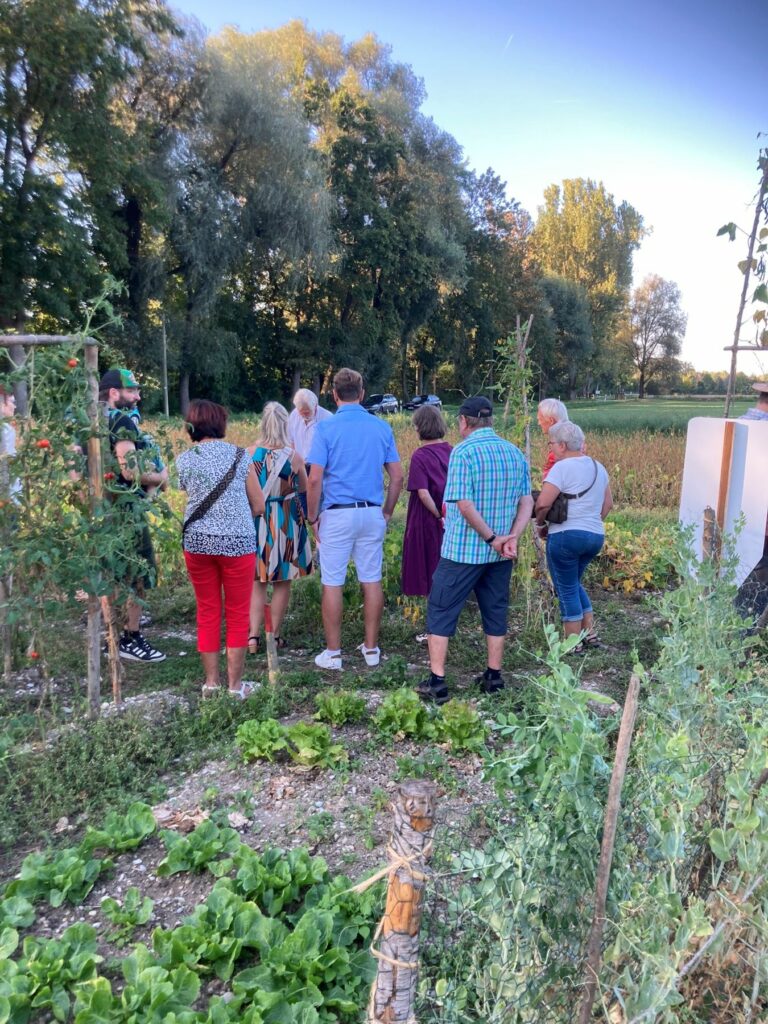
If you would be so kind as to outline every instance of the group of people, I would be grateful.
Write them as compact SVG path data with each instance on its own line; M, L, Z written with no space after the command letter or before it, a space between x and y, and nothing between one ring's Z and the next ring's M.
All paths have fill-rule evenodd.
M247 697L251 684L242 681L246 650L259 653L265 606L269 600L276 643L285 645L282 630L292 582L315 571L314 543L322 582L321 610L326 647L314 658L317 667L332 672L343 670L342 633L343 591L350 563L354 563L363 598L363 635L357 649L369 668L380 662L379 633L384 603L382 583L384 535L405 480L391 425L365 411L363 380L358 372L344 367L333 378L334 416L319 406L313 392L297 391L291 415L276 401L264 407L258 440L246 451L226 442L226 411L205 399L192 402L186 418L193 446L177 458L178 482L188 495L184 521L183 552L197 601L198 643L205 671L204 694L219 689L218 658L222 612L226 623L228 689L235 695ZM477 681L482 691L493 694L504 687L501 670L508 615L510 581L520 538L534 516L541 535L551 531L547 543L549 565L560 602L566 634L578 632L583 637L576 649L596 642L591 605L581 582L585 568L602 546L604 518L611 506L607 472L583 451L584 437L560 403L540 406L540 422L550 435L545 484L534 506L529 469L520 449L494 432L492 403L477 395L462 403L457 421L462 440L454 449L445 440L446 426L440 410L423 406L413 417L421 445L412 455L407 484L410 493L402 558L402 592L427 597L427 634L431 675L416 687L422 698L440 703L448 699L445 668L448 645L470 593L476 595L487 643L487 662ZM549 527L545 519L559 492L569 496L568 520Z

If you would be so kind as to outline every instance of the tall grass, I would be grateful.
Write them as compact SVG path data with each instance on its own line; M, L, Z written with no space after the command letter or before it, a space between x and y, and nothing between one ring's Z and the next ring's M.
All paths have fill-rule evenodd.
M588 453L604 464L609 473L615 503L620 506L630 506L648 509L674 509L678 508L685 446L685 434L678 432L661 433L649 428L621 432L611 429L592 429L585 424ZM399 452L406 470L414 451L420 443L409 414L400 414L389 418L395 434ZM144 427L177 454L188 446L189 440L179 420L168 422L147 420ZM228 440L244 446L252 444L258 436L258 421L256 417L239 417L230 421ZM540 482L542 466L546 457L546 440L534 424L532 432L532 473L535 484ZM455 420L448 416L447 442L455 445L461 440ZM497 423L501 434L508 433Z

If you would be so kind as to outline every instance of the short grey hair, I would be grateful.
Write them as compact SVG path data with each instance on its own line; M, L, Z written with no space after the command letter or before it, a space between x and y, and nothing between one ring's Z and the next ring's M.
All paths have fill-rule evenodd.
M293 404L296 409L302 406L306 406L313 412L317 409L318 403L318 398L314 392L305 388L299 388L293 396Z
M562 443L564 442L568 451L581 451L584 445L585 435L581 428L576 424L567 420L555 424L548 430L548 436L551 441Z
M556 423L565 422L569 420L567 409L563 402L554 398L547 398L539 402L538 407L538 411L546 418L553 419Z

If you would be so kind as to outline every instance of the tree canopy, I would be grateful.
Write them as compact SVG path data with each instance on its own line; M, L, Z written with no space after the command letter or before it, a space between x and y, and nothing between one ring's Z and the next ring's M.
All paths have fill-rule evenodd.
M602 183L579 178L548 187L536 224L493 170L470 171L459 143L423 113L424 83L372 34L350 43L333 33L313 33L300 21L251 35L230 28L211 38L171 13L161 0L0 0L0 138L4 155L0 196L0 327L7 330L70 331L78 327L83 305L102 289L105 275L117 281L119 324L108 337L113 350L150 381L157 380L165 342L170 375L182 411L193 392L252 408L269 397L287 398L302 383L320 390L335 367L350 362L364 373L370 389L469 393L491 386L497 345L533 315L531 346L539 387L551 394L587 391L628 355L619 342L619 326L627 321L633 256L645 232L642 218L627 201L616 202Z

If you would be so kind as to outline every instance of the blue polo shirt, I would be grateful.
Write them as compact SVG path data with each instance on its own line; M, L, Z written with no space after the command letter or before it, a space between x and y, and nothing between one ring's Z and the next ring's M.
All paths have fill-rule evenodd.
M392 429L387 423L363 409L360 404L343 404L332 417L317 424L307 462L324 468L321 512L333 505L365 500L382 506L384 499L383 464L400 462Z

